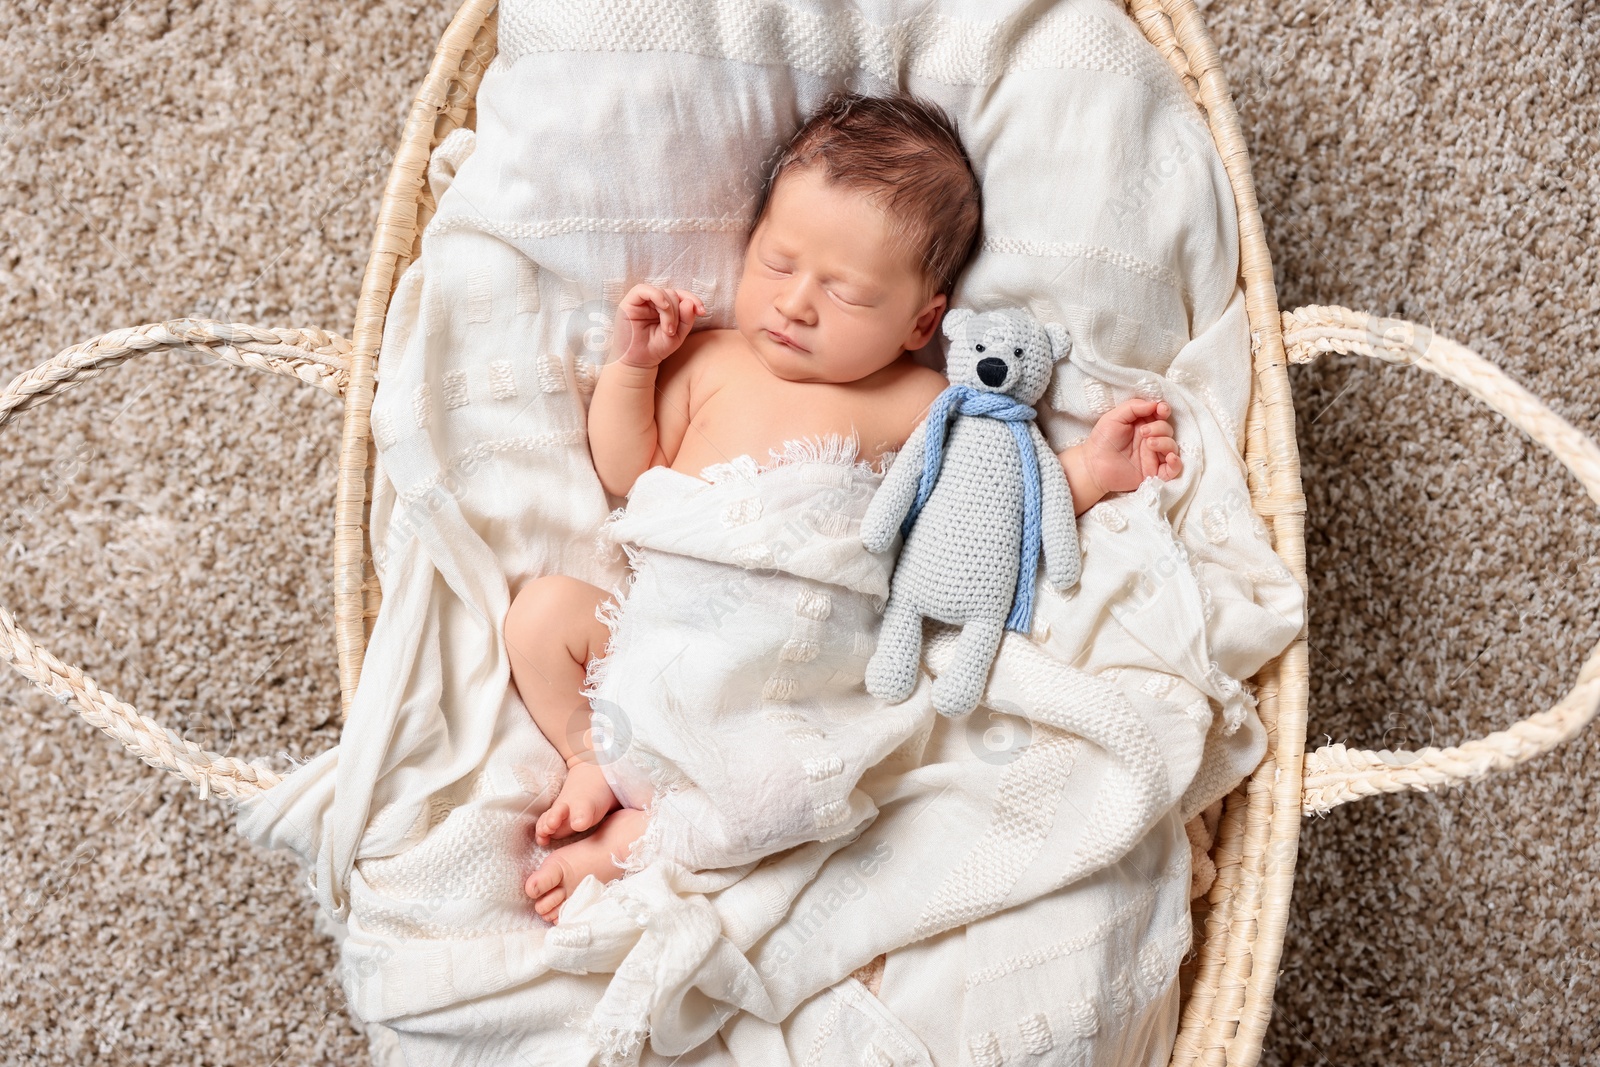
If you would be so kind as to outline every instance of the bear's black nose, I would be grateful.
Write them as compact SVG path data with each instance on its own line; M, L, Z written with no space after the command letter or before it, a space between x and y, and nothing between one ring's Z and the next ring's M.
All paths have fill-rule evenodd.
M1008 367L1004 360L994 357L986 357L978 362L976 369L977 374L982 383L992 388L999 387L1006 379L1008 372Z

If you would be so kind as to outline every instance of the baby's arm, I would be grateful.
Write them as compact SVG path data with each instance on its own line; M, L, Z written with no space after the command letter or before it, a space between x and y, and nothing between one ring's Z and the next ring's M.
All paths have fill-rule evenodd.
M1183 466L1168 418L1172 410L1166 402L1134 397L1103 415L1097 422L1088 440L1059 454L1077 514L1081 514L1109 493L1135 490L1147 476L1158 475L1166 481L1178 476Z
M657 420L658 367L685 341L697 316L705 314L704 304L693 293L640 284L628 292L618 309L612 347L614 358L602 369L590 404L587 425L591 456L602 485L611 494L624 497L646 468L669 463L669 450L675 451L687 423L686 383L680 379L659 389L667 418L674 425L662 427Z

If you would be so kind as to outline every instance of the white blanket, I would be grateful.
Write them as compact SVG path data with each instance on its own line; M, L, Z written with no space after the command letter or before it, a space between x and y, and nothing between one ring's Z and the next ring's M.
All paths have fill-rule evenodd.
M438 148L430 175L440 208L391 303L373 417L378 453L370 536L385 596L341 743L240 808L240 831L304 857L317 901L347 927L340 974L357 1013L393 1029L410 1064L643 1062L709 1065L1012 1063L1035 1055L1094 1064L1165 1063L1176 1026L1176 966L1189 945L1187 820L1251 771L1266 745L1245 679L1288 645L1304 620L1301 594L1250 509L1239 455L1251 376L1231 189L1204 124L1160 56L1108 0L899 3L504 1L499 55L479 90L478 135L461 130ZM625 580L624 555L596 538L612 508L588 462L583 412L617 299L640 279L694 289L725 328L761 164L831 87L885 88L899 82L953 114L984 185L985 240L952 301L969 307L1023 306L1072 330L1076 347L1051 390L1040 424L1057 449L1086 433L1096 415L1133 393L1171 402L1185 473L1099 504L1080 520L1084 578L1068 598L1039 587L1034 635L1007 635L980 711L956 722L928 713L926 677L883 737L852 752L861 763L887 752L842 796L843 820L770 858L696 873L663 859L604 888L585 882L552 929L536 917L520 886L539 857L530 828L559 788L561 763L514 695L500 629L514 587L536 574L564 573L610 588ZM882 951L888 960L877 997L847 974ZM949 650L941 630L925 650L934 673Z
M606 654L595 668L590 694L602 730L596 756L622 802L651 814L646 834L634 845L625 870L641 870L660 858L693 871L737 867L799 845L849 834L876 812L856 785L861 776L927 725L921 707L887 704L868 695L862 683L895 561L890 553L869 554L860 541L860 519L882 475L856 460L855 442L835 439L789 442L766 468L747 455L706 468L703 479L658 466L643 473L605 531L628 551L632 574L619 610L610 613L612 631Z

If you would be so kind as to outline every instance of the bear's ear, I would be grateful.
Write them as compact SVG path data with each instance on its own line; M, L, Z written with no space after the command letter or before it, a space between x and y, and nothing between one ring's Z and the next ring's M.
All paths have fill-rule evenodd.
M946 337L952 341L957 340L960 329L975 314L970 308L951 308L944 314L942 325L942 330Z
M1053 361L1058 361L1065 357L1072 347L1072 339L1066 327L1059 323L1051 322L1044 325L1051 344Z

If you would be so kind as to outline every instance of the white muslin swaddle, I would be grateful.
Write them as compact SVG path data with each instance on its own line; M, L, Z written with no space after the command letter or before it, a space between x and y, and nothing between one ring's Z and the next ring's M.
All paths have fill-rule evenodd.
M653 817L627 868L635 871L662 855L691 870L739 866L805 842L848 833L876 810L855 787L861 775L926 725L917 705L890 706L869 696L861 683L893 567L892 553L868 553L859 540L860 518L882 476L857 459L854 441L789 441L764 468L747 455L709 468L698 478L663 466L645 470L603 533L627 549L632 571L604 659L597 663L589 692L599 727L596 755L623 804L648 809Z

